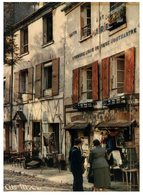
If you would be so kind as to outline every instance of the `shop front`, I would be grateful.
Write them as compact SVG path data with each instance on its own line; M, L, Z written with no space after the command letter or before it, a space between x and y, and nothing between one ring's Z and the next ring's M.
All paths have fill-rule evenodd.
M135 138L135 129L136 125L137 125L135 120L131 120L133 121L114 121L102 122L97 125L96 126L101 135L101 143L107 150L107 159L110 166L111 173L112 179L118 181L122 181L123 179L124 170L128 170L128 172L134 171L138 171L139 165L139 163L135 146L134 142ZM135 183L137 182L137 178L133 177L136 181L133 182ZM130 177L129 175L126 177Z

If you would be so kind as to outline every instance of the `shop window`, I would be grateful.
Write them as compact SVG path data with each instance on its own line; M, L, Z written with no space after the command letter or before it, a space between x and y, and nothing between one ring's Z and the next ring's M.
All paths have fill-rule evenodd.
M40 131L41 133L40 128L40 122L33 122L32 135L33 140L32 145L32 155L34 156L38 156L39 154L40 149L41 145L40 140Z
M21 38L20 36L21 40L21 49L20 47L21 51L20 49L22 55L23 54L28 52L28 27L25 28L20 31Z
M40 122L33 122L33 137L40 137Z
M85 68L81 71L81 75L82 74L80 78L82 78L81 81L81 87L82 85L81 90L81 100L86 99L92 99L92 67L87 67L89 68Z
M124 93L124 78L125 62L125 56L124 54L116 57L114 57L112 59L112 64L113 62L112 67L113 67L112 72L112 90L116 90L117 95L118 94L120 94Z
M43 44L46 44L52 41L53 41L53 17L52 13L51 13L47 14L47 15L43 17Z
M22 93L26 93L27 92L28 82L28 70L26 69L21 71L20 72L20 92Z
M81 38L84 38L90 35L91 35L91 3L86 3L82 5L81 8Z
M49 136L50 134L49 139L49 152L52 153L59 153L59 124L57 123L53 123L49 124Z
M125 2L111 2L110 5L110 12L109 21L109 25L108 30L110 30L110 31L115 29L126 23L126 6Z

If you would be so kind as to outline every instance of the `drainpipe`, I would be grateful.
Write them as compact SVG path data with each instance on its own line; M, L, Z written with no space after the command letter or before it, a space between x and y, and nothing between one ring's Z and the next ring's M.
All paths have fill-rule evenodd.
M63 75L64 73L63 78L63 120L64 126L65 128L66 122L66 116L65 101L65 74L66 60L66 52L65 54L66 50L66 29L67 17L66 19L64 29L64 71ZM65 129L64 127L65 138L65 162L66 160L66 154L67 156L66 149L66 143L67 145L66 140L66 133Z
M13 41L14 43L13 36L13 30L12 32L12 36L11 34L12 39L11 52L11 63L10 61L11 65L10 63L11 67L11 78L10 93L10 120L11 124L10 122L11 129L10 127L11 131L11 140L10 147L12 150L12 135L13 121L13 67L14 63L13 58L13 48L14 50L13 45Z

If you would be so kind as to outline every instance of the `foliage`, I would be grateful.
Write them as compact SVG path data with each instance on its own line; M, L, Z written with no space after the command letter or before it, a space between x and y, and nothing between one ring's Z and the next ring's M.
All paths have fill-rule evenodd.
M20 60L19 52L17 51L19 51L19 47L18 46L15 42L16 35L7 35L9 36L5 36L4 39L4 63L6 64L13 65L18 61Z

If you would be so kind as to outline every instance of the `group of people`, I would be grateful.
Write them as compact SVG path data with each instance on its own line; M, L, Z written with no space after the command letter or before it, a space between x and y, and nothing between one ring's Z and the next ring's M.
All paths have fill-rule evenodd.
M91 170L92 168L94 180L93 181L93 191L102 191L107 188L110 187L110 171L108 163L106 159L106 149L102 147L100 141L97 139L96 138L93 142L93 147L90 152L88 159L88 162L90 165ZM81 149L82 148L83 138L78 138L74 140L74 145L70 151L69 158L71 167L71 171L73 175L73 191L84 191L83 186L83 180L84 166L84 162Z

